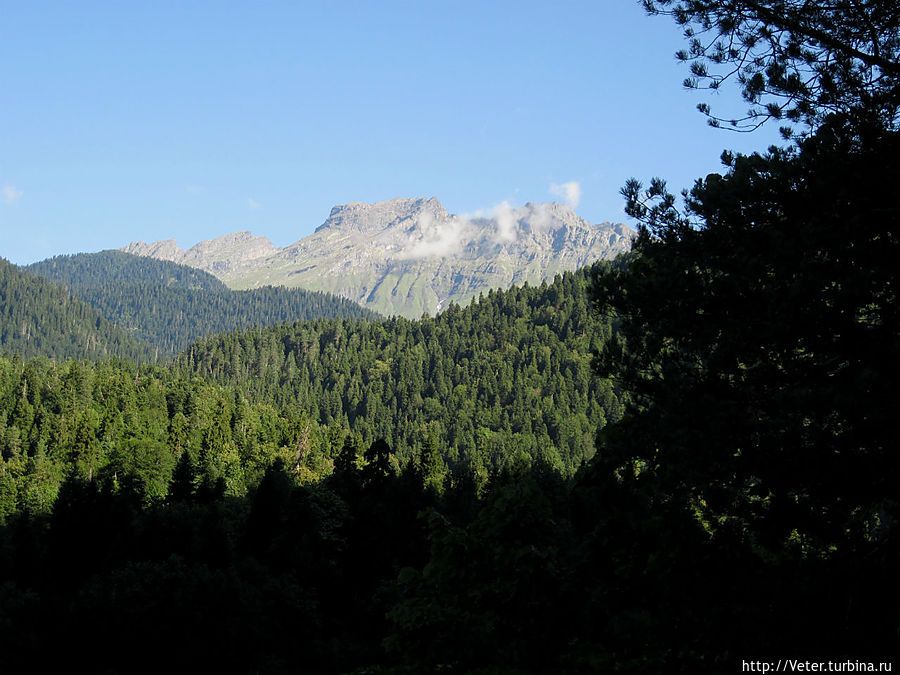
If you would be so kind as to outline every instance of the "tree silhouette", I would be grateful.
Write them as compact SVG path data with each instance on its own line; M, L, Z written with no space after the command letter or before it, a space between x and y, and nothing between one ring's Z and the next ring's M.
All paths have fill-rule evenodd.
M686 87L718 90L730 80L736 80L745 101L751 106L745 117L725 118L713 115L708 104L702 103L697 107L707 116L711 125L753 131L768 120L783 120L815 129L831 114L866 116L895 131L900 103L900 22L895 2L891 0L844 0L836 2L790 0L642 0L648 13L671 15L683 29L690 46L676 54L681 61L690 62L691 75L685 81Z

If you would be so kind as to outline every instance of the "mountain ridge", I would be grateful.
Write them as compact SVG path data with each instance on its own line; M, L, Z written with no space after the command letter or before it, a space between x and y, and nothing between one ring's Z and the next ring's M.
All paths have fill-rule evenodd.
M412 318L441 311L451 302L465 304L487 290L552 279L557 273L576 270L597 260L611 258L629 250L634 231L622 224L591 225L563 203L529 204L515 208L505 202L493 209L466 215L450 214L436 198L399 198L375 203L351 202L333 207L327 219L311 234L280 249L267 240L246 230L203 241L184 251L175 241L131 242L120 251L176 262L209 271L233 289L249 289L268 285L294 287L331 292L386 315L397 314Z
M112 323L63 285L41 277L0 258L0 353L14 353L28 359L43 357L51 359L90 359L94 360L121 358L135 361L148 360L149 347Z
M241 291L232 290L209 272L177 263L115 251L103 251L50 258L28 266L24 271L63 286L72 294L89 305L108 321L152 348L157 357L168 358L194 341L211 334L255 326L262 327L278 323L328 318L368 319L378 316L347 299L299 288L266 287Z

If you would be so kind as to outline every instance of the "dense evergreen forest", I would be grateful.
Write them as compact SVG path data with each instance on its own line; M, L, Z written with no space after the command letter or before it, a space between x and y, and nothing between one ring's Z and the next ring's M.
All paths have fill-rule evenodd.
M84 662L107 672L150 672L166 665L169 651L132 659L146 641L159 642L183 656L185 667L268 672L347 672L367 663L394 667L432 658L414 636L436 618L422 615L414 570L428 561L431 537L444 537L446 518L480 529L472 542L490 557L491 540L510 528L510 573L517 568L531 532L550 539L533 556L539 578L547 548L575 543L569 525L556 532L543 490L560 507L569 488L565 479L593 453L593 433L623 408L609 384L592 374L589 355L608 338L610 326L589 312L588 269L537 287L494 292L464 310L454 306L435 320L323 320L230 334L198 343L171 366L0 358L0 556L2 645L11 665L24 665L55 643L61 668L88 636L102 630L108 647ZM538 653L525 636L493 656L492 639L484 635L470 646L467 662L533 659ZM515 602L532 603L562 591L556 582ZM397 426L402 453L376 436ZM523 607L500 604L497 617L511 619ZM513 576L504 595L535 579ZM562 652L550 650L540 662L554 664ZM520 523L519 507L538 510Z
M433 479L464 465L482 484L489 474L515 461L541 461L568 476L593 454L595 432L620 416L623 407L609 382L596 376L590 366L591 353L602 346L611 329L590 312L586 271L559 276L553 284L494 292L466 309L454 307L433 320L319 320L210 338L194 346L169 367L139 366L123 361L98 363L0 358L0 449L4 456L0 519L21 511L49 513L61 482L70 470L87 479L129 481L147 504L165 497L178 457L189 456L202 484L219 487L231 496L245 495L278 457L303 481L316 480L330 474L346 442L361 448L385 438L392 446L392 471L431 457Z
M200 339L169 365L0 357L0 665L11 672L38 668L113 673L180 671L260 673L756 673L785 659L839 665L843 672L874 672L900 652L900 506L894 423L900 362L896 178L900 173L900 16L895 2L873 0L858 14L839 3L646 0L648 11L671 14L696 39L682 58L694 61L690 84L720 87L731 67L752 115L729 123L738 129L770 118L784 123L785 147L747 156L723 154L723 172L705 177L678 201L660 180L625 185L626 210L642 224L631 255L533 288L513 288L420 321L321 319Z
M593 453L595 432L621 417L623 406L612 384L594 373L590 360L610 336L611 324L592 312L588 295L589 269L557 276L553 283L492 292L463 309L454 305L436 317L412 321L400 318L374 322L331 320L298 323L207 338L191 346L176 361L176 371L239 389L245 397L277 406L296 403L321 425L354 431L366 445L381 437L389 441L403 465L429 444L436 444L449 464L465 461L486 471L498 467L510 457L540 458L569 476ZM610 263L598 263L592 272L597 274Z
M199 338L247 326L267 326L289 321L323 318L376 318L375 314L351 301L325 293L280 287L267 287L244 291L232 291L212 275L189 267L116 251L59 256L27 266L25 270L64 285L75 295L90 305L110 322L150 347L148 359L156 362L168 359Z
M56 256L25 266L24 271L61 283L71 289L98 288L108 288L112 293L114 285L145 284L161 285L170 288L181 288L205 291L227 291L227 286L216 277L205 271L167 261L134 255L114 250L106 250L95 253L83 253Z
M100 359L114 357L133 359L145 358L148 346L141 344L125 331L112 324L88 304L73 296L64 288L39 277L28 274L0 257L0 349L30 357L43 356L50 358L83 358Z
M296 405L271 406L246 400L236 389L217 386L195 378L179 377L166 368L115 361L97 363L70 361L55 363L42 359L25 361L15 356L0 358L0 450L3 460L0 482L0 520L16 513L49 514L61 484L70 472L89 481L124 483L147 505L165 497L179 458L195 467L199 483L231 495L245 494L248 486L255 485L268 466L278 457L305 478L324 474L322 453L326 451L316 425Z

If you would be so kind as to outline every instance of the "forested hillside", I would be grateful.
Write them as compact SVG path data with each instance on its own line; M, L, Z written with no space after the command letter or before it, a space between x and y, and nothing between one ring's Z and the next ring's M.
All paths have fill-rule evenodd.
M376 315L353 302L326 293L278 287L267 287L245 291L231 291L217 279L206 272L169 262L112 251L98 253L58 256L29 266L26 270L66 285L75 294L120 328L153 347L148 358L154 360L170 357L198 338L247 326L264 326L289 321L331 317L372 318Z
M302 475L310 476L309 466L323 474L321 439L305 413L291 404L277 408L247 401L235 390L172 374L170 369L119 361L96 364L74 361L56 364L44 359L25 361L17 357L0 357L0 450L3 460L0 476L0 520L16 512L43 514L50 512L62 480L69 474L88 480L126 485L147 504L166 497L178 459L195 468L197 484L229 494L245 494L277 456Z
M86 479L127 481L146 503L165 498L178 457L189 458L199 483L235 496L248 492L275 458L281 458L296 477L311 481L330 474L346 442L359 449L385 438L392 448L392 470L420 464L428 456L430 477L440 483L448 472L464 467L484 483L489 473L515 462L540 461L569 476L594 453L594 433L621 415L622 406L610 384L594 375L590 366L591 350L601 347L611 329L590 315L587 293L588 270L559 277L553 284L494 293L464 310L454 307L436 319L375 321L321 320L208 338L167 367L101 362L0 359L0 449L4 457L0 518L19 512L49 513L62 479L71 472Z
M452 306L436 317L412 321L400 318L374 322L335 320L307 322L217 336L198 342L179 356L175 365L180 372L241 389L247 397L279 405L294 401L322 425L353 429L367 443L385 437L403 463L431 443L451 463L462 460L487 468L499 466L510 457L540 458L569 474L593 454L595 432L621 416L622 406L612 385L592 372L591 355L610 337L610 323L592 315L587 292L590 269L558 276L553 283L492 292L465 308Z
M95 288L109 288L115 284L151 284L174 288L183 288L195 290L218 291L227 289L224 283L205 271L170 262L126 254L119 251L108 250L99 252L57 256L28 265L25 269L30 272L61 283L72 289Z
M0 357L0 666L7 671L272 673L507 675L780 672L890 672L900 648L900 508L896 432L900 346L896 176L900 174L900 8L884 0L846 6L797 0L645 0L645 10L672 15L692 40L680 58L694 61L689 82L717 88L735 74L751 113L729 126L746 129L768 118L783 121L785 146L749 155L724 153L722 174L709 174L679 201L660 179L625 184L626 209L641 225L630 255L535 287L511 288L423 320L324 319L236 331L199 340L166 365ZM56 287L41 285L7 265L14 317L33 316L32 304L76 303Z
M367 664L418 664L433 647L419 642L417 625L428 626L435 618L421 614L420 601L435 593L410 573L427 562L432 545L453 569L459 562L443 522L472 527L471 550L512 555L503 594L543 578L547 566L572 565L576 533L562 511L554 515L547 507L565 509L566 479L593 451L593 432L622 409L612 389L590 372L590 349L600 347L611 329L590 315L587 269L541 286L496 292L464 310L454 306L438 319L376 321L324 320L208 338L169 366L0 358L0 625L0 644L11 666L22 667L52 643L60 648L44 658L55 664L84 662L75 646L100 630L109 644L89 661L108 672L154 672L167 663L163 651L133 661L136 646L148 640L178 651L185 667L245 671L342 673ZM496 617L508 623L528 604L573 592L577 577L553 575L511 605L495 607ZM563 652L516 640L515 659L556 663ZM467 645L463 659L503 661L511 655L506 648L489 657L490 648L480 640ZM506 503L535 513L504 523ZM522 577L516 570L522 547L534 549L522 561L537 568ZM574 613L554 630L561 634L581 619ZM448 604L459 589L453 580L439 601ZM470 580L475 593L487 590L477 576ZM386 442L373 437L396 426ZM470 612L464 599L452 612ZM425 518L434 507L443 515Z
M74 358L100 359L114 357L140 360L147 352L147 345L141 345L127 333L106 320L102 315L63 288L40 277L28 273L0 258L0 350L17 353L26 357L44 356L57 359Z

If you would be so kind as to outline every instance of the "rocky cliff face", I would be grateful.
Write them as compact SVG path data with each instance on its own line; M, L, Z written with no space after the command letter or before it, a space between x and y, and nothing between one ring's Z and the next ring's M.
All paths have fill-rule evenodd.
M229 274L233 269L242 267L246 263L276 254L279 250L265 237L256 237L246 230L201 242L187 250L180 249L174 239L147 244L143 242L133 242L120 250L124 252L173 262L205 270L218 276Z
M480 292L526 282L535 284L565 270L574 270L602 258L610 258L629 249L633 231L621 224L591 225L563 204L528 204L518 209L505 204L488 211L466 216L450 215L437 199L396 199L375 204L351 203L335 207L325 222L312 234L285 248L277 249L267 239L242 232L203 242L184 252L172 240L146 244L136 241L122 251L169 260L207 270L236 290L276 284L331 292L354 300L375 311L412 317L436 313L453 301L464 305Z

